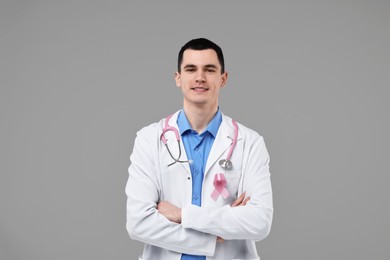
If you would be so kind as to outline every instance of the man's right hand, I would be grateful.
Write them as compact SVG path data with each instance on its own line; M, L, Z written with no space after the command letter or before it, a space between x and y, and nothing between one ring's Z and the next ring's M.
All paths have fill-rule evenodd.
M250 197L246 197L245 199L246 192L245 192L239 196L233 203L231 206L232 207L243 206L247 205L246 204L250 199ZM221 243L224 242L224 239L220 237L217 237L217 243Z
M250 199L250 197L246 197L245 199L246 192L245 192L239 196L233 203L231 206L232 207L243 206L247 205L246 204Z

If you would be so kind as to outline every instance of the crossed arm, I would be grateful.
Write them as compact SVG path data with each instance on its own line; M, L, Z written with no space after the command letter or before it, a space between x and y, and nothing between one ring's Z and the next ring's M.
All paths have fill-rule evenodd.
M167 219L173 222L180 224L181 222L181 208L179 208L167 201L162 201L157 204L157 210L158 210L160 214L164 215ZM230 207L245 206L246 204L250 199L250 197L245 197L246 193L245 192L237 198ZM216 241L221 244L224 240L224 239L218 236Z
M160 214L164 215L167 219L173 222L180 224L182 215L181 214L181 208L179 208L167 201L162 201L157 204L157 210L158 210ZM245 206L248 201L249 201L250 197L245 197L246 193L245 192L235 200L231 206L233 207L240 206Z

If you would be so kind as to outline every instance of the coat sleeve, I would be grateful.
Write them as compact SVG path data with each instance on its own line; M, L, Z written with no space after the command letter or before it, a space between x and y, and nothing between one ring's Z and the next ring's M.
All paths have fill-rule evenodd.
M187 228L219 236L226 240L239 239L246 239L258 241L267 237L270 231L273 214L273 209L272 192L269 168L269 156L263 138L257 134L257 138L252 142L246 157L244 155L245 164L242 170L242 176L243 192L246 191L246 195L251 197L249 201L245 206L232 207L228 205L218 208L208 208L193 206L186 207L182 209L182 225Z
M156 208L159 201L160 187L158 180L156 168L158 164L155 157L158 152L156 145L152 145L150 140L155 137L152 135L146 135L139 132L135 141L133 152L130 158L131 163L128 170L129 176L126 187L127 203L127 219L126 228L131 238L148 244L181 253L210 256L214 254L216 243L216 236L191 229L185 229L182 225L171 222L164 216L158 212Z

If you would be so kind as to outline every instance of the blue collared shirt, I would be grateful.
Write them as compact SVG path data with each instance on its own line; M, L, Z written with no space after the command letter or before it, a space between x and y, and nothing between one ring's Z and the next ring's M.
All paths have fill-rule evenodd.
M204 131L200 134L193 130L183 110L178 114L177 122L188 160L192 160L190 167L192 178L192 204L194 205L201 206L202 190L203 178L207 160L212 146L222 121L222 116L219 109ZM181 260L205 260L206 256L199 256L183 254Z

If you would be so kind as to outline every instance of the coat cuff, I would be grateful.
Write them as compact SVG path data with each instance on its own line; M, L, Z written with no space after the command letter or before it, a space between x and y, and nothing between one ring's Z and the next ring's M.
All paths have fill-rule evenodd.
M185 228L193 228L193 225L190 224L193 223L192 219L194 215L194 214L193 210L197 210L195 209L199 207L195 205L191 205L182 208L181 217L181 225Z
M191 206L184 207L182 208L181 217L181 224L183 228L186 228L193 229L193 225L190 223L194 223L193 219L194 217L194 211L196 211L199 207L195 205L189 205ZM208 256L213 256L215 252L217 240L217 236L212 234L204 233L208 237L209 241L206 245L205 251L210 252L210 254L205 254Z

